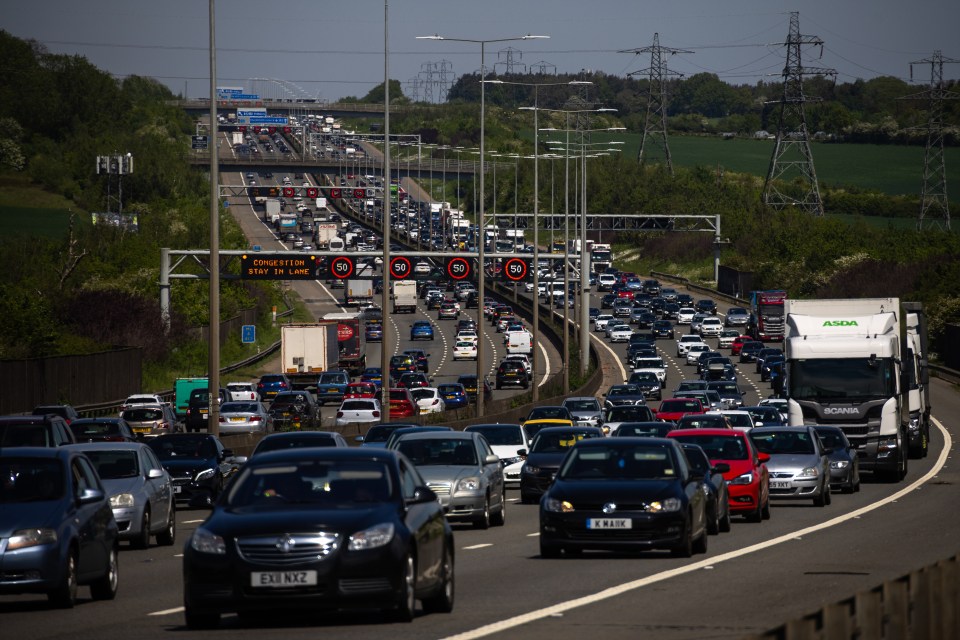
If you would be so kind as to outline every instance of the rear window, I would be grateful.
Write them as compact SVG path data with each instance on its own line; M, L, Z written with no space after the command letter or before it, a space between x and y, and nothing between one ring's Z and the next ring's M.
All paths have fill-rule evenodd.
M121 417L125 420L131 422L155 421L163 418L163 411L159 408L133 408L122 412Z
M341 408L343 410L375 410L375 403L369 400L347 400L342 403Z
M97 422L93 423L83 423L79 424L73 423L70 427L77 439L102 436L114 434L119 432L119 428L116 423L104 422Z

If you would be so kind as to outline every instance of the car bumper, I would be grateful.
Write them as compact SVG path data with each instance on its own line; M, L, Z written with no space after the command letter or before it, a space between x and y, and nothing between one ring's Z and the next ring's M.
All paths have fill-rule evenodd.
M119 530L119 539L125 539L136 538L140 536L143 522L143 506L135 507L113 508L112 511Z
M0 594L41 593L49 591L57 587L62 579L66 555L60 545L42 545L11 551L6 550L7 541L3 541L0 545L0 565L3 569L0 573Z
M800 480L796 479L782 480L772 477L771 476L769 494L771 499L783 500L798 499L809 499L820 495L821 491L821 483L819 478L806 479ZM778 486L777 483L781 483L784 486Z
M537 474L521 473L520 480L520 489L522 497L531 498L537 498L543 495L549 488L552 483L558 469L542 470Z
M729 505L731 513L737 513L752 512L757 510L760 499L760 488L759 483L755 483L748 485L733 485L728 483L728 487Z
M214 493L213 480L211 479L198 482L183 478L172 478L172 488L175 502L188 502L196 496L202 496L213 497Z
M540 537L543 542L558 544L565 548L611 550L630 548L654 549L659 548L671 548L681 543L687 528L686 518L682 513L668 514L651 514L639 512L618 512L614 517L600 512L553 513L540 510ZM589 518L612 518L629 518L630 529L589 529L587 523Z

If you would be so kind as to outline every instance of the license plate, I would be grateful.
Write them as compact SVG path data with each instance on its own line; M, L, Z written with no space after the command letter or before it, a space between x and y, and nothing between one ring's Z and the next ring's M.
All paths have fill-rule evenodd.
M592 530L603 529L632 529L632 520L629 518L587 518L587 528Z
M325 389L326 393L336 393L337 391L337 389L332 389L332 388L330 389Z
M264 572L251 572L251 587L278 588L282 588L317 585L317 573L314 569L305 571L286 571Z
M787 489L791 488L791 483L784 481L770 481L769 486L774 489Z
M235 423L239 423L244 422L245 419L242 417L230 417L228 422Z
M177 494L181 493L181 491L182 487L178 485L174 485L173 488L174 493Z
M132 428L133 432L136 433L140 434L144 433L148 433L152 430L149 428Z

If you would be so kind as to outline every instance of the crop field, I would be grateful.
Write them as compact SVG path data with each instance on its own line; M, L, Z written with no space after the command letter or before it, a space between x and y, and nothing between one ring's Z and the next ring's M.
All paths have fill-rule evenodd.
M836 188L853 186L893 195L919 195L922 184L924 148L917 146L846 144L831 144L812 142L811 147L817 175L822 187ZM774 144L772 140L733 139L725 140L718 137L676 136L669 137L669 145L675 166L702 166L761 176L766 176ZM960 148L946 148L945 155L949 201L960 202ZM627 143L622 147L624 157L635 158L639 148L640 136L636 134L594 134L594 140L622 140Z

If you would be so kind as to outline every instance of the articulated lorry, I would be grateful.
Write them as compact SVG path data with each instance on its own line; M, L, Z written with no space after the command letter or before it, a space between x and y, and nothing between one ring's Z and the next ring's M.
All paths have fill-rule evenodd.
M393 284L393 313L415 313L417 306L417 283L414 281L404 281L395 281Z
M907 473L910 394L914 355L907 353L909 343L905 315L898 298L876 298L872 299L785 300L786 323L785 348L789 425L831 425L841 428L857 451L860 469L893 481L901 480Z
M750 304L751 318L747 333L756 340L763 342L776 342L784 340L784 304L787 296L786 291L774 290L772 291L751 291L750 296Z
M290 380L294 389L304 389L316 385L319 373L337 368L339 359L338 336L338 324L331 321L312 324L290 324L281 326L281 354L282 370Z
M335 312L325 314L320 321L327 323L332 323L336 325L339 354L337 367L353 376L361 375L366 367L366 361L365 340L359 313Z

